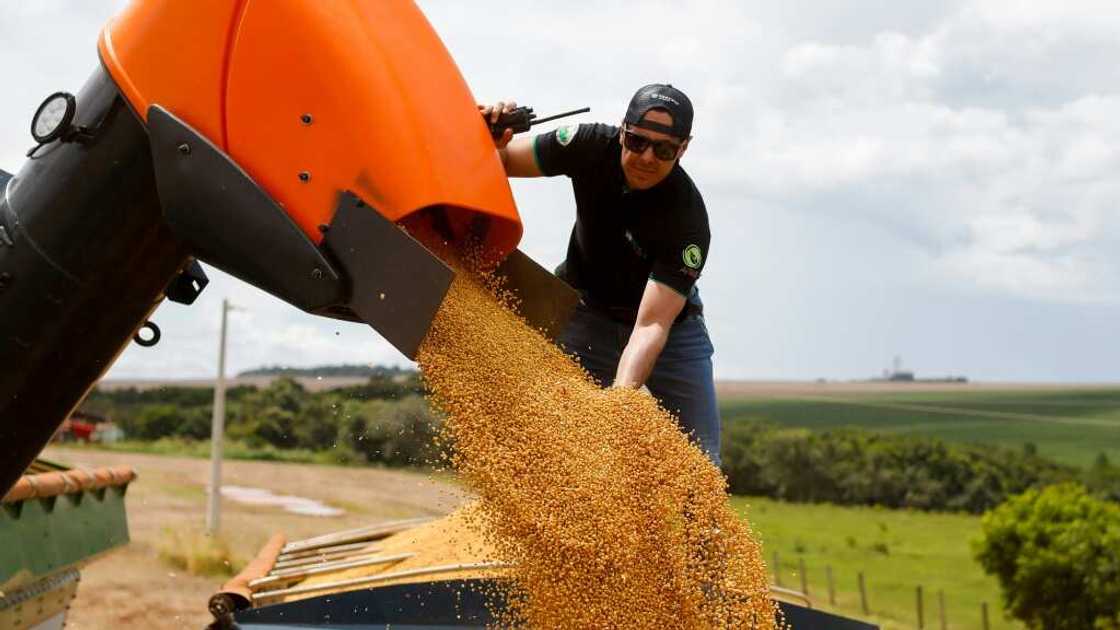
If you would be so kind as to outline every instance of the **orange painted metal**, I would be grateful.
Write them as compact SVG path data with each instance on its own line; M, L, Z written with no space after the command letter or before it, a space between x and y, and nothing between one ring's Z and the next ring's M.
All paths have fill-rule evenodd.
M466 83L434 30L412 0L333 0L329 2L298 0L136 0L102 31L99 49L105 65L133 107L142 114L157 103L190 124L221 148L276 200L314 242L322 241L319 226L330 223L340 191L352 190L390 220L408 225L411 230L431 230L429 209L442 208L456 240L463 238L479 215L490 219L484 242L487 251L504 257L520 240L522 227L502 165Z
M239 596L247 603L252 601L252 591L249 586L251 581L267 576L274 566L286 542L286 536L281 532L276 532L259 551L256 557L235 576L220 587L218 594L226 593Z
M230 41L236 29L237 19L248 0L135 0L103 27L98 44L101 61L135 111L146 121L148 106L157 103L162 104L224 150L226 143L223 131L225 83Z
M13 503L30 499L50 497L113 486L125 486L137 477L133 468L125 466L87 470L78 469L23 475L12 488L0 499L0 503Z

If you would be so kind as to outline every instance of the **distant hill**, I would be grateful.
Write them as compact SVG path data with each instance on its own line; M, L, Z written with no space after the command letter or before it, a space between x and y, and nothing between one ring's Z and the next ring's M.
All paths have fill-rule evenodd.
M399 376L416 374L416 370L390 366L385 366L361 364L338 364L309 367L267 366L239 372L238 377L275 376L302 377L360 377L364 378L373 377L394 378Z

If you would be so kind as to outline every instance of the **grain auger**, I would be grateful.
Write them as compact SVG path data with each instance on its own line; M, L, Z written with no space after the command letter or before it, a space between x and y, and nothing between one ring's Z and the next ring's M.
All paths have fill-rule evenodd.
M461 74L421 11L409 0L372 0L345 2L195 0L191 2L136 0L105 26L98 41L99 65L76 96L61 91L45 100L31 123L36 145L16 175L0 174L0 358L0 442L6 450L0 466L0 494L15 480L164 298L191 304L207 282L200 259L311 313L369 324L405 355L413 358L455 274L426 244L472 243L497 263L531 324L556 335L578 298L569 288L516 249L523 229L491 135Z

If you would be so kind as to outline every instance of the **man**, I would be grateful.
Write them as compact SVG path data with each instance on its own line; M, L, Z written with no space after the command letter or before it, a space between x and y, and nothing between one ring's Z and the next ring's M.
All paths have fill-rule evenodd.
M706 210L700 193L678 162L691 141L692 105L686 94L669 85L654 84L640 88L631 101L621 127L593 124L563 127L549 133L513 140L511 131L495 141L509 177L568 176L572 180L577 213L566 259L556 273L582 294L582 300L562 338L562 344L602 386L639 388L646 385L662 406L678 416L682 430L690 434L718 467L721 423L715 396L711 357L713 349L702 315L702 305L695 284L707 260L710 235ZM495 123L500 113L517 107L514 102L481 107L485 117Z

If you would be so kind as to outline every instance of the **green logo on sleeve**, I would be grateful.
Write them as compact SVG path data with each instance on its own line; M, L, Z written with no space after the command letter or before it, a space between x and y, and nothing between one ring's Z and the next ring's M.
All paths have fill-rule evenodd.
M702 253L700 247L694 244L690 244L682 251L682 258L685 265L690 268L697 269L701 266L703 259Z
M560 145L567 146L575 136L578 130L578 126L572 125L560 127L555 131L556 138Z

